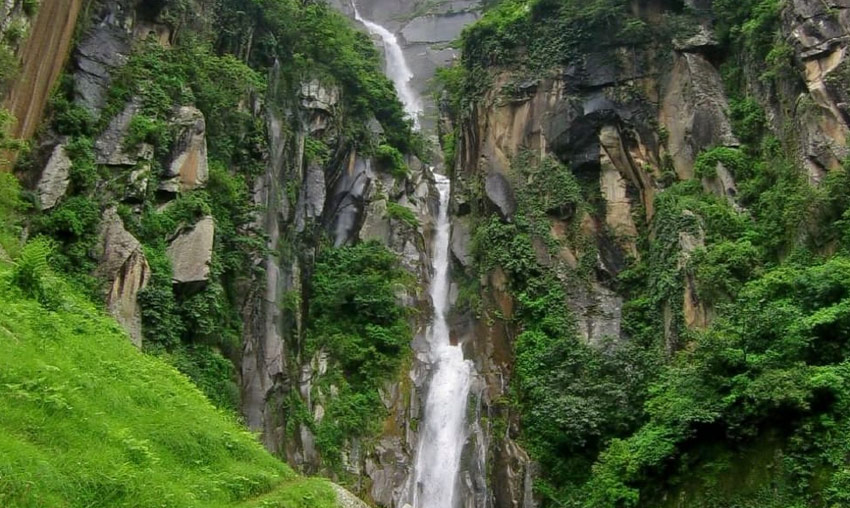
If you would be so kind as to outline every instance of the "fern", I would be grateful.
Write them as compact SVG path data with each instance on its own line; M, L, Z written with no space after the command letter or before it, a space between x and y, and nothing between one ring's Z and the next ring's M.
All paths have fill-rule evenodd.
M53 243L45 237L38 237L28 242L22 250L17 260L12 280L26 295L35 299L44 304L50 300L50 296L46 286L46 279L50 271L48 260L53 250Z

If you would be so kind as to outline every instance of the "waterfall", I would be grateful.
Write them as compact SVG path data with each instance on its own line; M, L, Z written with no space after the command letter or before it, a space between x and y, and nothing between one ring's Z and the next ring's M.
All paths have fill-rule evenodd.
M433 305L434 317L427 331L428 361L433 370L427 393L417 452L413 471L405 501L412 502L413 508L452 508L458 505L456 495L462 450L467 437L465 417L473 374L473 363L464 359L462 349L451 343L446 315L449 305L449 249L450 229L449 212L450 180L442 175L434 174L439 196L439 208L432 248L432 278L429 290ZM419 129L419 118L423 109L421 101L411 85L412 75L396 36L386 28L363 18L357 9L356 4L352 3L356 20L364 24L370 33L381 37L386 51L386 73L393 83L407 114L413 119L415 128Z
M357 9L356 4L352 3L356 20L364 24L369 32L380 37L384 44L386 56L386 73L394 85L407 115L414 121L414 128L419 129L419 117L423 110L421 101L409 82L414 76L408 66L401 47L395 35L383 26L363 18Z
M471 362L464 359L462 349L458 346L451 344L446 316L448 308L449 279L448 270L450 225L448 213L450 182L446 177L434 174L439 194L439 210L436 229L434 237L432 258L433 274L430 291L434 309L434 317L427 333L430 363L435 369L429 384L414 471L413 498L413 508L453 508L456 504L455 495L462 448L466 439L465 418L473 368Z

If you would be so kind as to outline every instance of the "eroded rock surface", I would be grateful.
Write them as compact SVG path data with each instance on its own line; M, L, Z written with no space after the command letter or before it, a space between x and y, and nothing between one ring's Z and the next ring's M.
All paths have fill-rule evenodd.
M105 212L100 228L97 249L99 263L95 273L107 282L106 304L108 311L127 331L132 341L136 346L141 347L142 335L141 310L137 298L138 294L150 280L151 272L139 241L126 230L116 208L112 207Z

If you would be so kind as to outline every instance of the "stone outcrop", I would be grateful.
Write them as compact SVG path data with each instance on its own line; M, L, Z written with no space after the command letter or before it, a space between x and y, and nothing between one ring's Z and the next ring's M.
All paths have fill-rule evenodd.
M67 191L70 181L70 171L72 163L66 151L64 143L59 143L53 149L43 169L39 180L36 187L36 192L38 195L41 209L46 210L54 207Z
M141 160L150 160L153 156L153 146L144 143L138 146L130 147L125 146L127 137L133 117L140 112L141 104L139 98L133 98L118 115L111 120L103 132L94 143L95 161L98 164L113 166L134 166Z
M172 240L167 249L167 253L172 265L172 278L175 284L189 285L194 284L203 284L209 279L215 233L215 223L212 217L207 216L201 219L190 228L181 232L177 237Z
M257 226L267 233L269 251L277 254L255 261L263 268L261 281L248 297L242 314L246 323L241 368L243 408L248 426L261 432L264 444L304 472L317 472L321 465L315 437L308 426L300 424L287 433L286 415L278 409L285 399L296 393L317 422L321 420L338 387L326 385L330 358L320 351L311 358L300 358L297 343L304 334L302 308L281 302L301 299L321 235L327 235L337 247L367 240L380 242L399 255L403 266L420 282L415 289L398 294L399 299L412 307L427 308L425 292L430 266L427 245L432 210L437 196L429 169L413 157L407 161L411 175L399 179L382 170L380 164L349 146L339 130L341 108L339 90L314 79L299 86L297 100L282 111L268 109L269 155L266 173L255 182L253 198L261 211ZM382 391L382 399L390 415L383 424L384 433L368 442L350 439L342 449L343 467L350 473L355 491L385 506L395 506L410 469L417 436L411 422L418 412L418 388L405 379L389 383ZM306 146L318 142L330 147L333 155L327 160L312 160ZM407 208L419 221L419 226L396 218L388 212L390 204ZM412 318L411 326L420 331L427 312ZM368 128L374 136L382 135L381 127ZM288 120L295 121L295 130L283 125ZM420 377L428 374L424 368L417 369Z
M170 161L163 175L164 180L160 185L160 190L171 192L181 192L204 186L208 180L209 172L207 156L206 127L204 116L196 107L182 106L175 113L170 123L176 127L177 131L171 153Z
M136 346L141 347L142 341L142 333L141 312L137 296L150 280L151 272L139 241L124 228L123 222L115 207L107 209L101 222L97 247L97 254L99 261L95 274L106 281L106 305L109 312L125 329Z

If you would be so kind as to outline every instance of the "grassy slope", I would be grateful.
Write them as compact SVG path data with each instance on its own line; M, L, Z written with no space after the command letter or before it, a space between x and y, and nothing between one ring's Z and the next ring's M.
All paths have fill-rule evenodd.
M335 493L325 480L299 478L284 464L272 457L233 418L215 409L186 378L157 358L141 354L130 343L118 325L57 279L51 281L51 292L58 297L53 311L26 297L10 283L11 266L0 261L0 506L7 507L215 507L238 506L242 507L321 508L336 506Z

